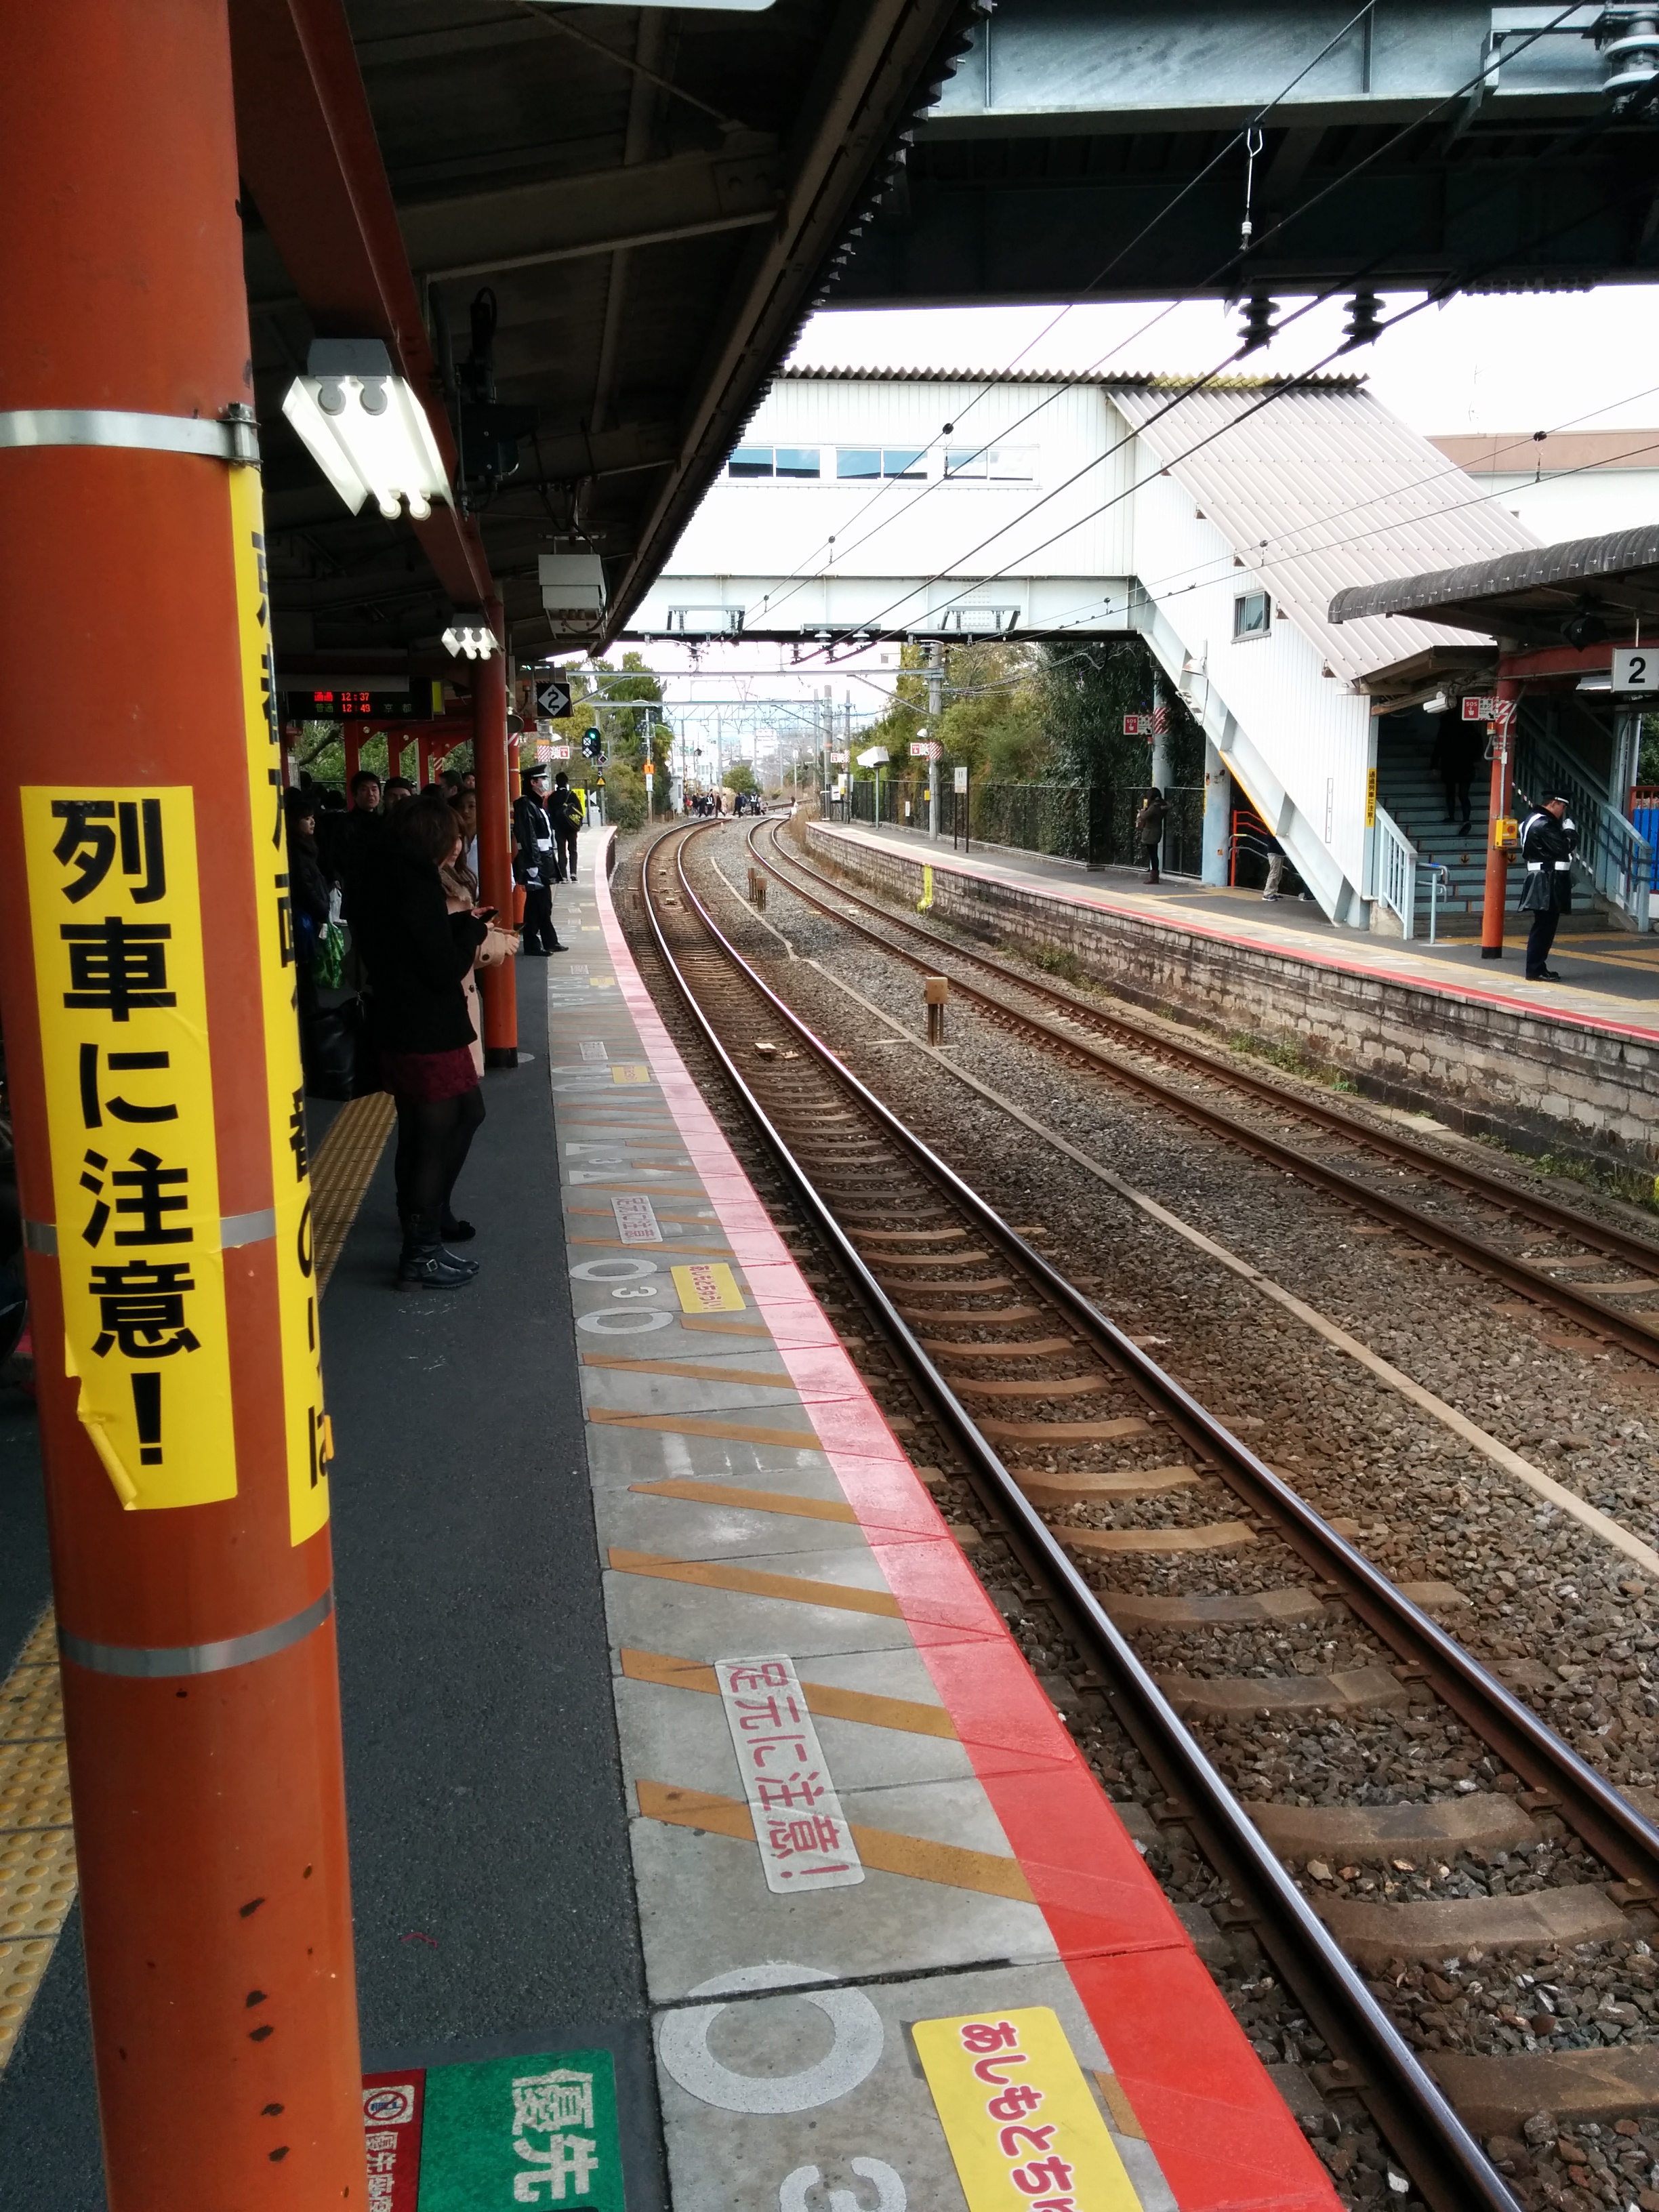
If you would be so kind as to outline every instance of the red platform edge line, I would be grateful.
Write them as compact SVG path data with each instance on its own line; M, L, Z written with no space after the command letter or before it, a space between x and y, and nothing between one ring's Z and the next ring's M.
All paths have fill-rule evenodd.
M821 1392L831 1354L845 1371L835 1441L824 1449L1048 1923L1060 1954L1183 2212L1333 2212L1339 2202L1333 2185L1192 1947L1187 1934L944 1522L830 1324L804 1358L796 1335L802 1305L822 1311L780 1236L754 1220L758 1200L659 1016L618 923L602 857L592 872L599 912L622 996L689 1155L708 1169L708 1194L721 1224L767 1257L744 1268L750 1290L791 1375ZM917 1517L936 1523L939 1542L888 1539L895 1481L914 1485ZM1042 1768L1012 1773L1000 1767L990 1747L1018 1741ZM967 1632L940 1641L935 1624L944 1618Z
M1472 983L1455 985L1390 967L1358 963L1315 945L1265 944L1232 934L1219 926L1182 915L1176 920L1132 900L1115 899L1108 893L1073 891L1064 884L1021 879L975 870L962 860L911 854L905 848L849 837L848 842L974 881L994 883L1087 911L1099 911L1155 929L1184 933L1237 950L1340 973L1362 981L1379 981L1453 1000L1474 1002L1512 1015L1659 1047L1659 1027L1601 1019L1571 1008L1540 1005ZM820 825L830 835L836 835L842 825Z

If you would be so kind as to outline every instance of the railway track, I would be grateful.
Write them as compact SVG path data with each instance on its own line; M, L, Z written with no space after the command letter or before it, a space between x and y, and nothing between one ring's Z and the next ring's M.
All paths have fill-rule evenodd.
M799 899L920 973L939 975L994 1023L1170 1109L1226 1142L1358 1207L1376 1220L1455 1259L1658 1367L1659 1331L1647 1316L1620 1310L1624 1297L1659 1298L1659 1245L1493 1174L1472 1161L1452 1159L1404 1134L1382 1131L1359 1115L1222 1061L1212 1054L1112 1014L1084 996L1031 975L848 890L780 846L777 822L757 823L748 839L756 860ZM1250 1107L1296 1121L1340 1146L1340 1158L1321 1156L1188 1086L1230 1089ZM1504 1217L1504 1230L1495 1233L1449 1218L1442 1210L1448 1190ZM1626 1279L1590 1287L1549 1270L1581 1271L1587 1263L1636 1271ZM1571 1249L1526 1255L1501 1239L1519 1231L1523 1243L1547 1239ZM1381 1186L1377 1169L1413 1180L1411 1194ZM1011 991L1049 1012L1010 1002Z
M646 920L659 959L809 1224L899 1368L927 1426L1106 1692L1111 1711L1165 1793L1160 1817L1188 1835L1228 1889L1230 1919L1253 1930L1332 2055L1329 2079L1362 2100L1424 2201L1437 2209L1517 2203L1366 1980L1382 1958L1446 1961L1430 1929L1395 1918L1392 1903L1320 1912L1281 1863L1326 1832L1335 1856L1453 1859L1474 1839L1533 1858L1550 1827L1579 1839L1572 1867L1589 1878L1544 1888L1534 1945L1582 1936L1603 1943L1659 1891L1659 1835L1624 1797L1104 1315L865 1087L738 953L691 884L684 858L697 829L666 831L647 852L641 873ZM1401 1807L1245 1805L1226 1785L1179 1709L1272 1718L1280 1705L1328 1708L1334 1728L1419 1699L1437 1700L1486 1752L1493 1786ZM1311 1620L1334 1631L1328 1650L1370 1636L1393 1662L1285 1678L1261 1671L1286 1621ZM1246 1659L1236 1675L1154 1671L1136 1646L1220 1632ZM1212 1593L1149 1596L1135 1570L1164 1556L1218 1564ZM1288 1577L1273 1587L1243 1590L1224 1564L1255 1545L1279 1545Z

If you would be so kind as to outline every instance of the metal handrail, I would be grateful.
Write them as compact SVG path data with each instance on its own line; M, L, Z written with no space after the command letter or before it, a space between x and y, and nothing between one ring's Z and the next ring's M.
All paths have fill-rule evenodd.
M1432 947L1437 942L1437 895L1449 896L1452 886L1449 867L1444 863L1431 863L1425 866L1429 888L1429 926L1428 942Z
M1416 884L1419 854L1390 815L1379 803L1374 811L1379 841L1378 896L1401 921L1402 939L1410 940L1414 933Z
M1517 748L1516 791L1517 805L1528 797L1522 782L1545 791L1556 790L1569 799L1580 825L1580 848L1575 858L1595 892L1632 917L1638 932L1649 931L1655 868L1655 848L1626 817L1590 788L1583 775L1552 748L1535 738L1526 738Z

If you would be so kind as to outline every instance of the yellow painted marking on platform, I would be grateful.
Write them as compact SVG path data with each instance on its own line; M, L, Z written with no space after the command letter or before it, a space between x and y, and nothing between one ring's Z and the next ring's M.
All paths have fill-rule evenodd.
M1145 2129L1135 2112L1120 2079L1114 2073L1097 2069L1093 2073L1093 2078L1111 2117L1111 2125L1118 2135L1134 2140L1147 2141Z
M729 1244L703 1244L687 1242L676 1238L669 1244L665 1241L665 1249L674 1252L712 1255L730 1253ZM636 1250L639 1246L624 1244L617 1239L590 1237L573 1237L567 1240L570 1244L585 1247L599 1247L613 1251ZM659 1213L658 1221L672 1218Z
M617 1085L649 1085L653 1080L649 1066L640 1063L612 1063L611 1069L611 1082Z
M939 1885L1030 1903L1036 1901L1017 1860L848 1822L854 1844L866 1867ZM750 1808L738 1799L641 1779L635 1785L641 1814L663 1824L692 1827L753 1844L755 1838Z
M606 1557L613 1571L762 1597L895 1619L903 1618L898 1602L890 1593L795 1577L776 1575L724 1562L687 1561L611 1547Z
M684 1329L740 1337L771 1339L771 1331L763 1324L735 1322L710 1316L688 1316L681 1318L679 1326Z
M1243 1522L1230 1522L1201 1526L1158 1529L1141 1528L1107 1529L1056 1527L1053 1532L1067 1547L1085 1552L1167 1553L1204 1552L1230 1548L1255 1542L1255 1532Z
M742 1510L857 1525L857 1514L845 1502L805 1498L726 1484L673 1479L629 1486L633 1493L673 1498L689 1502L734 1507Z
M707 1437L720 1440L821 1452L824 1449L815 1431L744 1424L687 1414L630 1413L616 1409L592 1407L587 1419L596 1425L628 1426L653 1431Z
M946 1710L939 1706L804 1681L801 1686L810 1709L816 1717L841 1719L896 1731L957 1741L957 1733ZM712 1695L720 1695L719 1680L713 1667L698 1662L623 1647L621 1652L622 1672L626 1678Z
M739 1312L748 1310L729 1266L720 1262L694 1262L687 1266L672 1266L671 1272L683 1312L697 1315L713 1312Z
M48 1605L0 1689L0 2074L4 2074L77 1889L54 1609ZM320 1144L312 1170L313 1250L319 1296L325 1286L396 1119L391 1097L380 1092L345 1103Z
M613 1370L677 1376L724 1382L745 1383L793 1389L794 1382L787 1373L766 1370L744 1370L681 1360L632 1358L589 1352L583 1354L583 1364Z
M1063 2200L1080 2212L1139 2212L1141 2203L1057 2015L1049 2007L1030 2007L912 2023L911 2032L970 2212L1000 2212L1034 2197Z

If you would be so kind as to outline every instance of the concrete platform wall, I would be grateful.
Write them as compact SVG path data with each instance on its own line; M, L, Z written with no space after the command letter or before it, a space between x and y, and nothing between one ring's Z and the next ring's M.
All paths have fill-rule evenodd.
M1367 1096L1436 1116L1469 1134L1491 1134L1521 1149L1650 1173L1659 1164L1659 1048L1566 1023L1522 1016L1409 984L1340 970L1251 946L1223 944L1151 915L1126 916L940 868L934 872L932 919L1026 953L1069 953L1086 974L1129 1001L1212 1031L1296 1046L1308 1060L1348 1073ZM805 825L812 857L894 903L914 908L921 893L921 860L877 849L818 823Z

